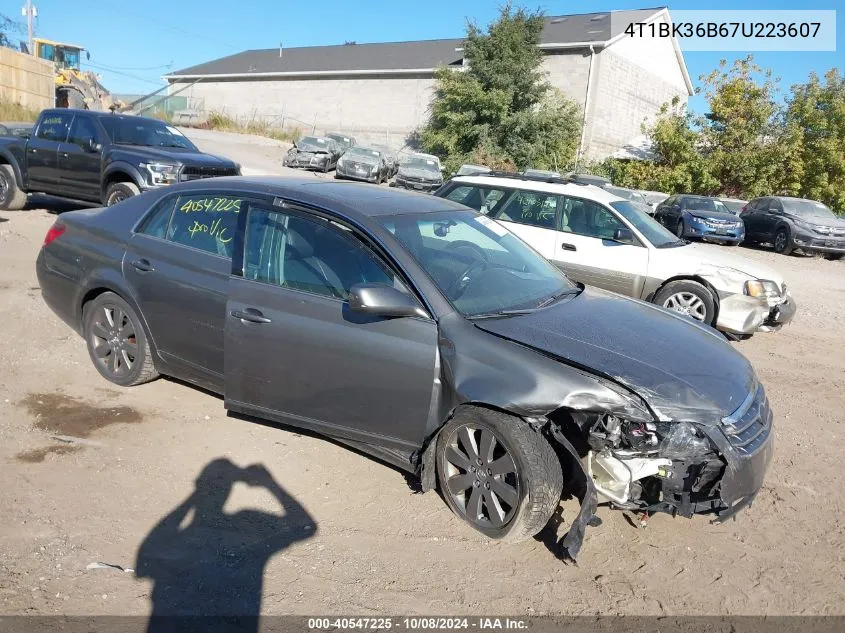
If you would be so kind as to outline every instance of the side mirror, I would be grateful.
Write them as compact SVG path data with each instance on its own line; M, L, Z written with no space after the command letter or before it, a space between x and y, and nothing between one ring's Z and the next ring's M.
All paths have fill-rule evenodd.
M631 230L627 228L619 228L614 231L613 237L613 241L625 244L634 245L634 236Z
M89 138L85 143L84 148L87 152L94 153L101 151L102 145L96 142L93 138Z
M416 316L427 317L427 314L414 298L391 286L379 283L361 283L353 285L350 289L348 301L351 311L377 316L390 317L407 317Z

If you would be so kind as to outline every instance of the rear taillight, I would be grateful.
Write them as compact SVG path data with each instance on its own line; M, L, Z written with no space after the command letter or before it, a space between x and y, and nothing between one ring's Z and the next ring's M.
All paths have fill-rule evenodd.
M43 247L46 247L63 234L65 233L66 227L62 224L57 221L49 229L44 239Z

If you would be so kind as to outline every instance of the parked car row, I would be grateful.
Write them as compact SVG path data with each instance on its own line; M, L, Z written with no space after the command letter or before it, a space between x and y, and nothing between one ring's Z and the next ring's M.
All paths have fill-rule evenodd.
M503 224L563 270L571 279L592 286L651 302L717 328L735 338L745 338L759 331L775 331L791 321L797 307L781 275L772 269L741 257L716 253L682 239L664 228L635 203L615 195L606 188L524 175L492 172L473 176L455 176L434 194L466 205Z
M394 151L382 144L359 145L355 138L336 133L328 133L324 137L306 136L298 140L288 152L283 161L284 166L317 170L325 173L335 168L335 178L363 181L378 184L392 180L390 186L431 193L443 184L442 166L436 156L420 153L412 153L400 159Z

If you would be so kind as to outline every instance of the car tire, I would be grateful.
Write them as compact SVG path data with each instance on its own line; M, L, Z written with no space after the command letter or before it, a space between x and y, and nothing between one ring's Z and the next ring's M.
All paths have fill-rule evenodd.
M790 231L785 227L781 227L776 232L773 245L775 251L783 255L790 255L794 249L794 245L793 245Z
M116 182L111 184L107 187L105 199L105 207L113 206L124 200L140 194L140 188L133 182L123 181L125 182Z
M675 232L676 236L680 239L684 238L685 227L684 226L684 222L682 218L680 218L676 226Z
M826 253L828 254L824 254L824 258L828 260L835 261L841 260L845 254L839 253Z
M23 209L27 201L27 194L18 187L14 171L11 165L0 165L0 210L9 211L17 211Z
M709 289L696 281L688 280L677 280L669 283L662 287L654 296L653 303L668 309L687 315L696 320L710 325L714 323L716 315L716 305L714 297Z
M132 307L118 295L112 292L105 292L86 304L83 311L83 333L91 360L98 372L109 381L122 386L135 386L152 380L160 376L155 368L146 333L138 316Z
M443 427L437 438L436 457L438 480L442 494L451 510L475 529L491 538L508 542L516 542L529 539L543 529L558 507L563 487L561 463L555 451L543 435L518 418L496 411L475 407L464 407ZM470 518L467 506L471 502L475 505L474 518ZM493 471L501 468L499 475Z

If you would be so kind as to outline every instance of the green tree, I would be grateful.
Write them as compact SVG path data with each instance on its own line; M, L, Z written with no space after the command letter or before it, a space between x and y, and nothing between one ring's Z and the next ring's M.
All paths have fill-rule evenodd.
M440 157L448 170L455 170L462 162L483 162L492 167L512 166L562 169L573 162L580 134L579 107L548 83L541 68L543 56L537 45L545 22L542 13L516 9L509 4L503 7L497 20L484 31L469 21L464 46L465 65L462 69L440 68L436 74L436 87L429 120L421 131L421 141L425 150Z
M711 172L710 167L701 150L702 136L698 120L681 105L676 97L671 104L664 105L654 123L643 130L651 139L654 161L643 161L611 160L606 162L603 169L614 182L622 186L669 192L684 192L709 194L719 189L719 183Z
M777 83L770 70L764 70L757 66L751 55L737 60L726 70L727 63L723 59L718 68L702 78L710 112L705 115L702 128L702 150L712 173L719 183L719 192L731 196L753 197L773 193L773 188L783 189L786 166L782 160L788 140L775 96L778 90ZM796 162L792 167L793 172L800 164Z
M794 137L796 153L803 167L802 176L797 184L800 196L824 202L839 213L845 212L845 77L835 67L826 73L823 81L813 72L806 83L794 85L787 103L786 120Z

